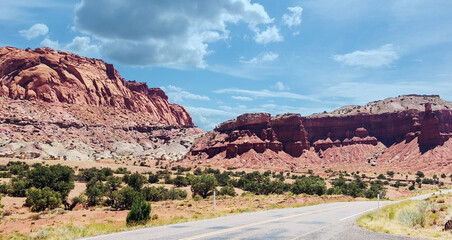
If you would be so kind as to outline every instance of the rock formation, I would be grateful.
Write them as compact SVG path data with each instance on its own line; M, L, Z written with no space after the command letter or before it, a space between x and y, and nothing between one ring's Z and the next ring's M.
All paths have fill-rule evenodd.
M421 126L421 130L419 135L418 142L422 152L426 151L444 143L445 139L441 135L439 129L439 120L433 112L432 108L430 103L425 103L425 111L423 115L423 118Z
M258 153L262 153L268 149L275 152L283 151L294 157L299 157L305 149L309 149L310 146L307 140L307 134L302 124L301 117L299 114L291 114L281 115L271 118L270 114L264 113L258 113L254 114L244 114L239 116L234 120L228 121L218 126L214 131L226 137L218 141L205 143L201 140L194 148L191 154L196 155L203 151L210 157L226 150L226 157L232 158L247 152L252 149ZM206 136L203 138L208 138L212 136Z
M305 166L311 164L319 165L337 163L365 163L374 166L379 164L394 163L395 155L404 164L417 158L421 158L426 151L440 147L452 136L452 104L444 101L435 95L407 95L371 103L363 107L354 106L342 108L330 113L316 114L306 117L302 117L297 114L286 114L273 117L265 113L239 115L235 120L231 120L221 124L213 131L207 134L196 142L192 152L188 156L188 161L216 163L226 167L253 167L249 162L255 163L257 168L262 167L257 160L264 161L263 155L272 158L278 158L288 166ZM398 149L405 152L405 156L401 156L391 149ZM402 150L404 145L409 145L410 154ZM437 151L448 152L449 144Z
M148 88L147 84L124 80L112 65L97 59L91 59L47 48L29 49L24 50L4 46L0 51L0 157L37 158L81 160L128 158L153 159L157 158L180 159L189 151L195 138L204 132L194 126L189 113L180 105L169 103L166 95L160 88Z
M56 51L49 48L28 49L24 50L10 47L2 47L0 51L0 95L16 100L30 100L43 101L51 103L63 103L102 106L110 106L148 114L147 119L154 124L160 123L165 125L182 126L193 126L192 120L188 112L181 106L168 103L168 98L162 90L157 88L148 88L145 83L128 82L120 76L118 72L112 65L97 59L91 59L79 56L66 52Z

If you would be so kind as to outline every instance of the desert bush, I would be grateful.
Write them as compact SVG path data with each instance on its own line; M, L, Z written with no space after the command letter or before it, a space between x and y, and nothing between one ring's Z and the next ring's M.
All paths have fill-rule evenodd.
M150 186L152 187L144 187L142 190L143 195L144 195L146 201L159 201L166 200L167 198L167 194L168 190L161 186L157 187L156 187Z
M425 176L423 172L421 171L417 171L415 175L419 178L423 178Z
M115 209L130 209L137 198L142 198L142 194L131 187L125 187L122 189L117 191L113 191L111 195L110 202L111 207Z
M31 187L42 189L45 187L48 187L53 190L60 193L62 199L64 202L69 193L74 187L74 170L68 166L55 165L48 167L43 166L37 163L32 170L27 173L27 180Z
M406 209L404 209L399 212L398 219L400 223L409 227L413 227L417 226L424 227L426 223L426 217L429 210L435 209L435 205L427 201L420 201L419 203L410 208Z
M126 183L131 187L135 189L137 191L139 191L147 181L147 179L142 175L138 173L135 173L128 176L127 181Z
M187 196L187 192L185 190L174 188L173 188L169 190L167 195L168 199L174 200L178 200L185 199Z
M395 173L393 172L395 171L387 171L387 175L392 178L393 178Z
M93 179L87 183L86 196L87 194L87 202L89 206L94 206L99 204L102 200L105 195L106 191L106 187L102 182L95 179Z
M68 206L68 210L71 210L78 204L84 205L86 203L86 199L84 195L81 194L81 195L73 197L71 200L71 204Z
M0 172L0 178L11 178L12 176L11 172Z
M173 188L169 190L161 186L157 187L150 186L152 187L144 187L141 191L141 192L144 197L146 201L154 201L154 202L158 201L169 200L167 199L176 200L184 199L187 197L187 193L185 190Z
M159 180L159 176L156 174L154 174L150 173L148 178L148 182L151 183L157 183Z
M382 174L379 174L377 177L377 179L384 180L387 178Z
M61 197L60 193L57 192L52 190L48 187L42 188L44 189L39 189L32 187L31 188L27 190L27 196L26 200L25 205L31 207L31 211L36 212L43 211L47 209L47 208L52 209L59 207L62 204Z
M110 176L105 180L107 180L106 185L107 191L112 192L119 189L121 187L122 183L122 179L119 177L114 176Z
M25 197L26 195L26 191L29 187L29 182L25 180L16 178L14 178L11 180L11 184L7 187L7 194L14 197Z
M378 195L379 193L380 197L380 198L384 198L386 193L386 189L380 184L375 183L371 183L371 184L368 190L366 190L364 194L366 198L376 198Z
M189 183L188 179L185 177L179 175L175 177L172 181L173 184L177 187L184 187L188 185Z
M203 175L195 177L193 180L191 187L192 193L193 191L193 196L197 195L197 194L204 198L206 198L213 193L214 188L217 186L217 182L215 177L211 174L203 174Z
M132 225L145 224L150 220L151 206L151 205L142 198L138 198L133 204L131 208L131 210L128 214L126 219L127 225Z
M220 195L236 196L237 195L235 190L234 187L229 185L230 186L225 186L220 189L219 194Z
M11 174L16 175L23 175L29 170L29 166L24 162L16 161L11 161L6 164L8 165L6 165Z
M299 194L303 193L311 195L315 194L320 196L326 193L326 184L324 179L317 176L312 175L308 177L297 178L293 184L292 187L291 191L295 194Z
M116 169L114 173L117 174L130 174L130 172L126 169L128 168L120 167Z
M422 178L422 184L431 184L429 185L439 184L439 181L437 180L432 179L428 178L424 178L423 180Z
M398 188L400 187L404 187L408 185L405 183L403 183L398 180L393 184L391 186Z

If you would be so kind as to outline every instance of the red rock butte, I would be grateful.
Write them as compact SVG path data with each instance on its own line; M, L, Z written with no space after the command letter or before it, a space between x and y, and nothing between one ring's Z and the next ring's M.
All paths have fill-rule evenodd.
M168 98L160 88L148 88L146 84L123 80L114 66L98 59L90 59L66 52L56 51L49 48L38 48L34 50L29 49L23 50L11 47L1 47L0 52L0 95L15 100L43 101L50 103L63 103L83 105L110 106L120 109L126 109L143 114L150 123L177 126L193 126L191 116L181 105L168 103Z
M322 165L332 163L366 163L370 165L382 164L393 162L396 158L402 164L421 159L429 155L424 153L431 151L444 153L441 158L452 149L448 140L452 135L452 104L442 100L436 95L407 95L370 103L365 106L348 106L329 113L315 114L304 118L298 114L286 114L273 117L266 113L251 113L238 116L235 120L231 120L221 124L196 142L192 151L189 155L189 159L194 162L201 163L218 164L227 167L244 167L259 168L259 161L274 160L269 165L282 164L283 168L300 166L308 164ZM433 163L440 165L444 163L452 169L452 157L448 156L447 159L426 159L420 166L426 166ZM407 154L402 157L390 149L411 147L412 155Z

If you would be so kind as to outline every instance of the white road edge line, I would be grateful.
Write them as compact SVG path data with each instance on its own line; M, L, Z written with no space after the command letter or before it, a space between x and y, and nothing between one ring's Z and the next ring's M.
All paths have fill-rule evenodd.
M367 212L372 211L378 208L373 208L371 209L370 209L363 211L359 213L354 214L344 218L343 218L338 221L343 221L350 218L363 214Z

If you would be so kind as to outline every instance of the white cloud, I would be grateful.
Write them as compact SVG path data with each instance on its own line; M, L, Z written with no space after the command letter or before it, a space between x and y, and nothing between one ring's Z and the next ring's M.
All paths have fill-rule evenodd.
M224 89L221 89L213 91L218 94L233 93L247 95L256 98L258 97L263 98L282 98L298 100L319 101L316 98L309 96L294 93L285 91L282 92L278 91L276 92L265 89L263 90L250 90L234 88L228 88Z
M65 48L66 49L70 51L84 55L94 56L98 56L99 54L99 45L93 44L91 43L91 39L88 37L82 37L76 36L72 41L72 42L66 45Z
M235 24L241 22L248 24L250 29L256 29L258 24L268 24L273 22L262 5L245 0L205 1L201 2L192 0L170 1L151 0L145 1L111 1L105 0L91 1L83 0L76 8L75 15L75 28L100 40L102 44L101 52L103 56L127 65L154 66L161 66L177 68L182 68L187 66L206 67L205 57L213 52L209 49L209 43L229 38L228 24Z
M24 30L20 30L19 33L22 36L28 39L32 39L37 37L40 36L45 35L48 33L49 29L46 24L38 23L36 24L35 24L28 29Z
M228 120L233 119L237 116L237 113L228 111L208 108L200 107L192 107L188 106L186 107L193 119L196 124L203 129L207 131L211 130L221 123Z
M179 103L183 102L184 99L199 100L206 101L210 101L209 97L201 95L194 94L183 90L184 89L171 85L166 86L168 87L161 87L166 93L172 102L173 101Z
M260 32L257 30L255 35L254 38L255 41L260 44L266 44L272 42L280 42L284 40L282 35L280 35L279 30L276 26L270 26L272 27L267 27L267 29L263 31Z
M358 81L354 81L342 82L323 89L319 94L321 98L336 99L348 99L347 104L365 104L372 101L379 100L389 97L395 97L399 95L412 94L439 94L442 98L450 101L452 97L450 90L452 87L452 81L448 78L440 78L430 81L401 81L397 82L393 81L384 83L365 83Z
M392 44L387 44L376 49L361 51L357 51L349 53L342 55L334 55L333 58L336 61L348 65L353 66L372 67L374 68L389 65L399 58L398 54L394 50Z
M262 63L267 62L271 62L277 59L280 56L276 53L270 52L264 52L253 58L249 60L240 60L240 62L250 64Z
M290 14L284 14L282 18L283 24L288 25L286 26L291 27L296 26L301 24L301 17L303 9L304 8L298 7L300 6L297 6L293 7L289 7L288 9L290 12Z
M54 41L47 37L42 41L41 41L40 45L44 47L49 47L56 50L63 50L60 47L60 45L58 41Z
M287 86L286 86L281 82L279 81L274 84L276 85L274 85L270 88L281 91L290 90Z
M58 50L67 51L75 53L83 56L90 57L100 57L100 47L98 44L92 43L90 38L85 36L84 37L76 36L70 43L62 45L58 41L54 41L47 37L40 43L41 46L48 47Z
M231 98L236 100L243 101L252 101L253 99L253 98L242 96L232 96Z

